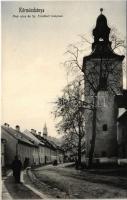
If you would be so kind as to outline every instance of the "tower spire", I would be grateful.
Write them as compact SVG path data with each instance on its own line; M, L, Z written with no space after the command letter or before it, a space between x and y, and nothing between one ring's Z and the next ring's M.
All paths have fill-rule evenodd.
M43 129L43 137L46 138L48 134L46 122L45 123Z

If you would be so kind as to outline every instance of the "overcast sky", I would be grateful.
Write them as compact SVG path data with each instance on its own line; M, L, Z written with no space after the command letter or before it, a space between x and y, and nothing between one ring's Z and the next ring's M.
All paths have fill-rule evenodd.
M2 92L2 121L8 123L13 127L17 124L21 126L21 130L34 128L38 131L42 131L45 121L47 124L49 135L53 136L57 136L54 119L51 113L53 105L51 104L60 93L62 89L66 84L66 72L63 67L59 64L64 61L64 53L68 44L72 43L78 40L78 35L86 33L90 35L96 23L96 19L100 13L99 11L100 7L104 8L104 14L107 18L109 26L115 26L123 37L126 33L126 8L125 1L73 1L37 2L21 2L2 2ZM40 8L45 10L44 15L63 15L63 17L53 18L54 17L32 18L17 18L12 15L19 15L19 7L28 8Z

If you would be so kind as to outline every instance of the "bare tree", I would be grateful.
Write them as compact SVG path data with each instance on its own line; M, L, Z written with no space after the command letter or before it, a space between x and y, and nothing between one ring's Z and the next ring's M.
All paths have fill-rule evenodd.
M55 117L59 118L59 121L57 125L57 129L59 133L63 133L64 135L64 146L66 149L70 149L73 153L77 155L78 160L78 164L80 167L81 163L81 158L82 146L84 145L85 139L85 121L83 105L85 105L86 106L84 102L84 88L82 84L82 80L75 80L64 88L62 96L56 100L55 105L55 109L54 111Z

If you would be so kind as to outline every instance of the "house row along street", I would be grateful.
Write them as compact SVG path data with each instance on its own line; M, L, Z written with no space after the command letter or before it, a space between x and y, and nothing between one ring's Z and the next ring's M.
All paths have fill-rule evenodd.
M73 167L66 167L65 168L66 164L61 164L57 166L49 165L45 166L36 168L31 170L31 169L22 172L21 180L22 184L15 184L13 178L12 173L4 180L3 185L4 190L3 191L3 199L40 199L55 198L70 199L75 198L73 199L84 198L127 198L127 176L126 169L114 169L90 170L77 170Z

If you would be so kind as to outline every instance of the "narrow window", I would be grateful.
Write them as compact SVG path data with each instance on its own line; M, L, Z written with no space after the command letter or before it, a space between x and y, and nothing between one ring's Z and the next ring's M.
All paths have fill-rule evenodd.
M107 124L104 124L103 127L103 131L107 131Z

